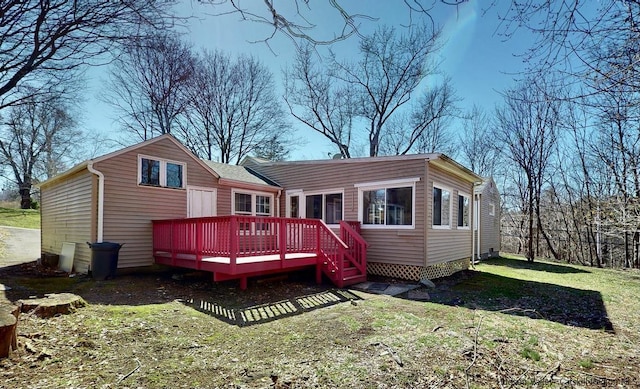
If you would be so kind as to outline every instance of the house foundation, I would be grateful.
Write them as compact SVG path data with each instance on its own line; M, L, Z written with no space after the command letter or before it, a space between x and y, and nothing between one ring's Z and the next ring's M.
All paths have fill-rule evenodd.
M417 281L425 278L430 279L440 278L449 276L459 271L465 270L469 268L470 262L469 257L457 260L436 264L424 267L420 266L402 265L377 262L368 262L367 274Z

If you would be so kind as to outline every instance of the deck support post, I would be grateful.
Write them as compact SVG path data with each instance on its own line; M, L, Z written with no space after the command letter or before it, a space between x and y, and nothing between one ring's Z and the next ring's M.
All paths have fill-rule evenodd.
M322 282L322 275L321 262L319 261L316 265L316 282L319 286Z
M242 290L246 290L248 285L247 286L248 282L246 281L248 281L247 277L241 277L240 280L240 289Z

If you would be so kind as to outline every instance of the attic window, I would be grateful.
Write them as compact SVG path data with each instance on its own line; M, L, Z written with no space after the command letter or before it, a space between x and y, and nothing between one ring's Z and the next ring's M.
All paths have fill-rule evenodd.
M147 156L140 155L138 159L138 175L139 179L138 181L140 185L183 189L185 187L185 182L184 178L185 170L185 164L180 162L171 161Z

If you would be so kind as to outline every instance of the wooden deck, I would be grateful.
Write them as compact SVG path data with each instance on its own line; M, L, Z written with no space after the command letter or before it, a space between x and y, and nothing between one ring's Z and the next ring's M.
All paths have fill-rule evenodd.
M291 271L311 266L316 266L316 280L321 283L322 273L340 287L366 280L366 242L358 232L359 224L355 222L341 222L339 237L320 220L245 216L226 216L222 217L193 218L153 221L153 253L156 263L212 272L214 281L240 279L242 289L246 287L248 277L278 272Z

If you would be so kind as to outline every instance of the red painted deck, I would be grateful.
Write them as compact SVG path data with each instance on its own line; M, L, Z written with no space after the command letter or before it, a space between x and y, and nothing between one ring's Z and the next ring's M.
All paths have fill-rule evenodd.
M319 283L323 273L339 288L366 280L366 241L359 235L359 222L341 222L339 237L321 220L267 217L239 216L218 217L192 218L153 221L153 253L156 263L213 272L214 281L241 279L241 287L246 288L247 277L272 273L291 271L310 266L316 266L316 278Z

